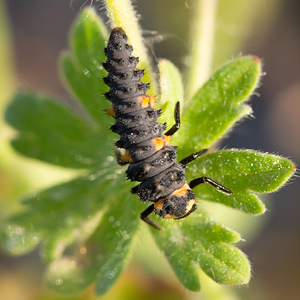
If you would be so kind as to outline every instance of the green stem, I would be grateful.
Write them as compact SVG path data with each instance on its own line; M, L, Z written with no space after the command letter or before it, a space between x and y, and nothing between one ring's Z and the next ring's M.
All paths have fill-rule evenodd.
M134 50L133 55L139 57L140 61L138 67L147 71L143 79L143 81L151 83L151 88L148 94L156 94L157 89L157 85L153 75L152 67L151 62L148 56L147 50L143 42L141 31L137 18L136 12L134 10L130 0L106 0L106 7L108 16L109 16L112 27L122 27L125 31L129 39L129 43L133 46Z
M187 79L186 99L189 100L194 94L208 78L210 74L212 61L214 38L216 9L218 0L196 0L192 21L191 32L192 34L190 44L190 57L188 74Z

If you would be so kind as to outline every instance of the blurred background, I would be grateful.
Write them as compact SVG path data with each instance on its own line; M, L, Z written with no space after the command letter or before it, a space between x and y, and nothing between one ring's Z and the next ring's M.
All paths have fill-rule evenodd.
M236 127L227 139L223 140L221 147L248 148L281 155L290 158L299 166L300 156L300 2L296 0L219 0L216 27L214 62L214 71L227 60L243 54L252 54L262 58L265 75L257 92L251 99L255 118L249 118ZM300 181L296 174L288 184L278 192L266 197L265 202L268 210L264 216L251 217L238 214L231 220L223 221L230 227L240 232L247 241L239 245L249 257L253 268L253 277L247 287L229 288L219 287L208 281L203 293L190 293L182 288L170 272L163 277L149 267L149 257L139 257L138 262L132 261L115 286L103 299L252 299L259 300L300 299ZM87 5L93 5L102 16L104 12L104 6L102 1L56 0L11 0L0 2L0 110L2 114L6 104L17 89L23 87L56 95L69 103L72 101L60 81L57 61L61 51L68 48L68 31L78 12ZM135 0L135 7L141 16L140 21L151 53L156 53L154 58L167 57L183 70L187 61L190 19L193 8L192 0L152 0L147 1ZM12 300L51 299L95 299L92 286L78 296L66 297L49 290L43 283L43 273L45 266L36 251L21 257L12 257L0 252L0 299ZM42 187L44 183L38 183L34 180L20 174L19 165L32 168L32 161L20 162L5 145L9 130L1 120L0 127L0 221L16 208L22 194ZM141 249L145 245L137 245L136 249ZM44 177L39 174L36 178Z

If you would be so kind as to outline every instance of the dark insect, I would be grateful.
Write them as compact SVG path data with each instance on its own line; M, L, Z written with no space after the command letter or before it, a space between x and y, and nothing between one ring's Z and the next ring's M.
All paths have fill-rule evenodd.
M198 185L207 182L219 190L227 194L233 194L230 190L207 177L201 177L193 180L188 184L185 178L185 169L187 164L194 160L207 150L204 150L194 153L177 163L176 147L170 144L171 137L180 127L180 105L178 101L175 108L175 125L166 132L166 125L157 121L162 112L152 108L155 98L147 95L150 85L141 81L145 71L136 67L140 59L131 55L133 48L127 42L127 37L122 28L113 28L105 52L107 59L103 66L109 73L103 80L111 89L105 94L108 100L112 102L112 107L106 111L111 116L115 118L115 123L111 126L111 130L120 135L120 139L116 143L117 148L124 148L126 152L122 155L120 149L116 151L119 165L129 164L126 174L131 181L137 181L142 183L132 188L132 193L137 193L142 201L149 201L154 202L141 215L141 219L156 229L162 229L151 219L147 217L153 212L161 217L177 219L184 218L196 210L195 197L192 189Z

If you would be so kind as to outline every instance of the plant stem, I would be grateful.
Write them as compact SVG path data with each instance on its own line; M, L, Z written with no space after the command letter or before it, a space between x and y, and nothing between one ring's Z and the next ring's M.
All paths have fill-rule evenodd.
M143 81L151 83L151 88L148 94L156 94L157 88L157 84L154 77L152 69L151 62L148 56L146 47L144 45L140 27L137 18L136 13L132 5L130 0L106 0L106 5L107 13L110 19L112 27L122 27L125 31L129 39L129 43L133 46L134 49L133 54L138 57L139 57L140 61L138 67L146 70L145 77L144 75Z
M212 61L215 25L215 19L217 4L218 0L196 0L192 19L190 47L190 58L187 79L186 99L189 100L207 79L210 74Z

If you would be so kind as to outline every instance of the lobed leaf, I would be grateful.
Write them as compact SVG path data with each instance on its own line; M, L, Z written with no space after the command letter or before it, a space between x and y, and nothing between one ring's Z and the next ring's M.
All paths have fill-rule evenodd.
M24 254L34 249L38 244L42 244L41 251L43 258L50 263L47 275L48 284L61 292L73 293L81 290L98 278L96 289L98 294L103 294L114 282L120 275L128 260L133 239L139 223L138 213L140 209L136 196L130 195L127 183L115 168L114 164L108 163L99 170L86 176L81 177L60 185L52 187L24 200L27 210L23 213L10 219L2 226L0 236L0 244L2 248L11 253L17 255Z
M199 290L199 273L196 266L199 264L203 271L218 282L226 284L240 284L247 283L250 277L250 266L248 260L242 252L227 243L237 243L240 239L239 234L225 227L214 222L202 209L198 209L197 212L188 217L187 219L162 222L164 229L158 233L154 232L155 239L159 246L164 252L176 274L184 286L189 289L195 291Z
M179 149L181 156L186 156L201 149L207 148L224 134L236 122L247 115L251 113L251 107L243 103L253 92L257 86L261 73L261 65L257 57L242 57L227 64L218 70L198 91L186 106L182 118L181 134L175 139L183 146Z
M103 111L110 106L104 95L108 88L104 83L102 79L106 76L107 72L103 68L102 63L107 60L104 52L104 48L106 44L107 32L105 27L93 9L88 8L82 11L75 23L70 34L70 44L71 52L64 52L60 62L62 74L64 80L71 93L77 98L89 115L102 131L107 128L109 118L103 118Z
M45 244L44 258L48 261L55 259L60 253L59 248L63 250L68 244L89 234L93 227L93 223L99 221L99 218L93 219L98 215L99 211L103 211L107 202L111 199L108 192L118 181L114 180L116 175L112 176L111 171L111 164L96 172L92 173L87 176L83 176L62 184L49 188L23 200L23 203L27 206L27 210L7 221L1 228L2 233L1 238L1 245L6 251L16 254L23 254L31 250L42 240Z
M6 252L12 255L22 255L31 251L37 247L43 237L43 230L40 228L35 228L35 219L33 215L29 216L30 215L23 213L25 214L15 215L1 224L0 235L0 247Z
M133 237L136 232L139 220L137 213L138 209L138 203L128 191L128 187L126 183L118 182L119 184L114 187L110 186L115 192L109 198L109 205L102 218L98 227L91 237L79 247L84 251L78 251L78 245L71 253L67 253L53 262L49 267L47 275L48 283L60 292L71 293L82 290L96 279L96 293L100 295L104 294L111 286L120 275L127 263L130 253ZM119 201L122 196L124 201Z
M101 245L103 255L101 259L98 259L98 266L96 284L96 293L100 295L104 294L112 285L120 275L128 261L129 256L133 239L137 230L138 225L140 221L139 217L140 207L137 197L129 193L127 184L118 187L117 196L114 203L110 207L102 221L100 226L92 238L93 244ZM95 252L94 254L97 258L100 254Z
M102 132L96 127L77 116L54 99L48 96L40 96L27 92L20 92L14 98L8 107L5 116L8 123L18 131L17 137L12 142L13 147L19 152L24 155L57 165L72 168L94 168L99 166L100 162L105 160L107 154L111 149L111 140L107 138L106 134L108 130Z
M274 191L284 184L293 174L295 170L293 163L287 159L274 155L248 150L237 150L233 149L220 151L208 154L198 158L188 170L187 174L189 179L204 176L209 177L233 191L233 195L228 195L220 192L208 184L202 184L195 188L196 193L200 199L221 203L248 213L255 214L262 214L265 210L264 205L254 193L265 193Z
M99 72L99 68L101 64L106 58L104 52L104 48L108 35L106 27L101 20L97 15L94 9L89 8L85 8L79 15L74 24L71 31L70 36L70 45L71 51L76 59L77 63L81 66L85 66L90 68Z

